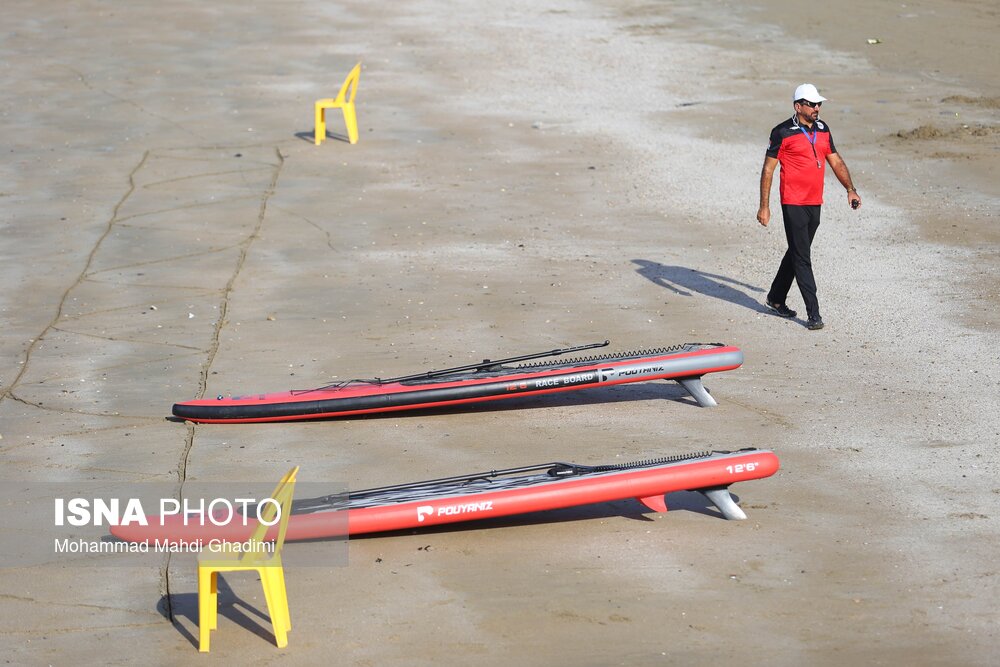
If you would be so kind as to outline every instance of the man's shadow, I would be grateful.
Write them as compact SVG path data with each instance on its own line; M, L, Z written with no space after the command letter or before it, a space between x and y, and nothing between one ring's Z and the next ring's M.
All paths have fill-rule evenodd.
M638 266L637 273L655 284L682 296L692 296L695 292L746 307L756 312L767 313L767 309L760 302L737 287L742 288L759 294L764 293L764 289L720 275L680 266L670 266L643 259L633 259L632 262Z

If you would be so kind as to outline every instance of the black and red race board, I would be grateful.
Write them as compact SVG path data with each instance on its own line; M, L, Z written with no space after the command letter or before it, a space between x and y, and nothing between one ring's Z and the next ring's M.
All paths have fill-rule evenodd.
M739 348L722 344L689 343L662 348L518 365L504 365L510 361L531 359L607 345L606 342L503 360L389 379L354 380L312 389L250 394L186 401L173 405L173 414L186 420L203 423L237 423L299 420L428 408L491 401L521 396L553 393L593 387L663 379L677 380L702 406L715 406L715 401L702 385L700 378L708 373L732 370L742 365L743 353Z
M426 527L635 498L654 511L667 511L664 495L676 491L701 491L728 519L747 518L728 492L730 484L772 476L779 468L779 459L771 450L751 448L732 452L720 451L696 453L634 463L590 466L556 462L498 471L492 471L294 501L285 539L307 540ZM256 519L237 514L224 521L205 520L184 522L180 515L146 517L145 526L138 522L111 527L111 534L129 542L206 545L213 541L245 542L258 524ZM273 540L278 530L276 525L264 539Z

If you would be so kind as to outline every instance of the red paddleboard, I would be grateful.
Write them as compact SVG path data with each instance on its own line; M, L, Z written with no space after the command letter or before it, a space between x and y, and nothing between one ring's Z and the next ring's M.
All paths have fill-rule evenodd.
M299 420L448 406L644 381L667 379L678 381L703 408L717 404L701 383L701 377L708 373L732 370L742 365L743 355L739 348L720 344L691 343L662 348L513 366L504 364L607 345L606 342L500 360L388 379L351 380L318 388L274 393L259 393L195 400L174 404L172 414L186 420L203 423L236 423Z
M727 519L747 518L728 492L729 484L772 476L779 468L778 457L770 450L746 449L734 452L707 452L634 463L588 466L558 462L392 486L294 502L287 529L286 540L308 540L425 527L634 498L655 511L666 511L664 494L686 490L703 492ZM112 535L130 542L205 543L214 540L244 542L258 525L256 519L244 520L240 514L227 524L184 525L180 516L148 517L146 526L135 524L111 527ZM277 532L276 526L266 538L273 540Z

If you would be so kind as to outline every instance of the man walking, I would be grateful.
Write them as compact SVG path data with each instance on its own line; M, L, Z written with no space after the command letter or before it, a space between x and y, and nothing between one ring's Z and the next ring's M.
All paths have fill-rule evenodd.
M766 299L766 306L781 317L792 318L797 314L788 308L785 302L793 280L798 284L808 315L807 329L820 330L824 325L820 312L811 261L811 244L819 225L824 186L825 164L828 162L839 181L846 189L848 202L854 210L860 207L861 199L854 186L847 166L836 150L829 126L819 120L821 104L825 101L813 84L803 84L797 87L793 95L794 115L772 129L760 178L760 202L757 219L762 226L767 226L771 217L769 202L774 169L781 163L780 188L781 206L788 248L783 257Z

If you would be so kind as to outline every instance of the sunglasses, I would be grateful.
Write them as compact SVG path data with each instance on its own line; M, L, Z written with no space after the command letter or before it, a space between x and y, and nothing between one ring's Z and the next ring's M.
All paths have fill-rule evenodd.
M813 102L803 99L798 101L798 103L807 106L811 108L818 108L822 106L823 102Z

